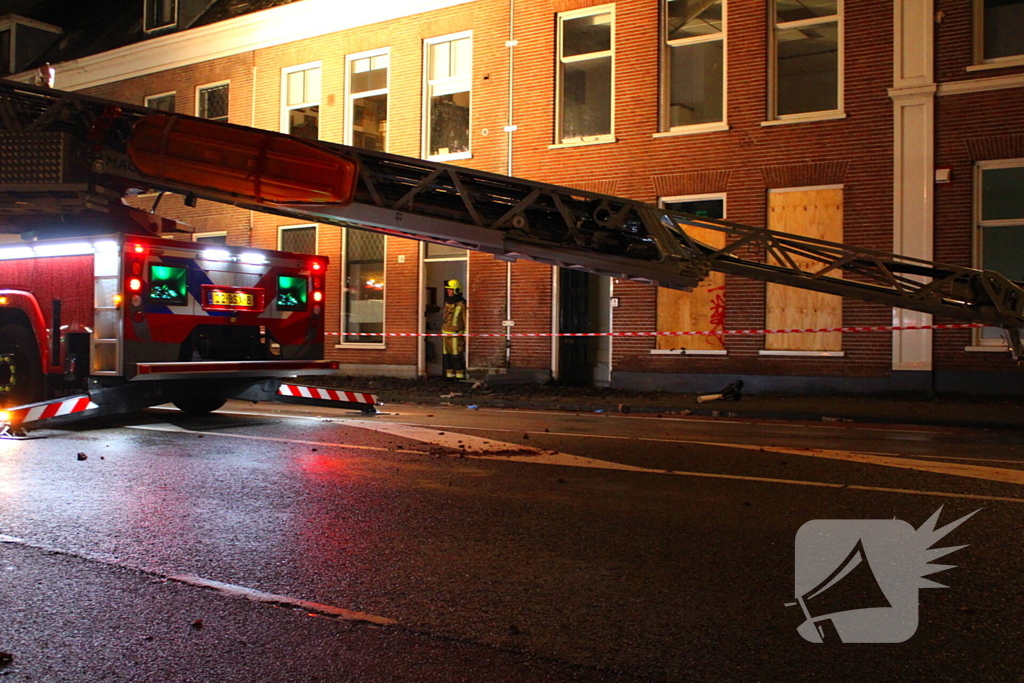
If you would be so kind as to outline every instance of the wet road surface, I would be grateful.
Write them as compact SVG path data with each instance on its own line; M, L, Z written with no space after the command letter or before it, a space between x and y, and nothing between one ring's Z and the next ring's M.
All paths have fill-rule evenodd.
M339 681L788 680L816 677L837 680L1018 680L1024 661L1019 647L1024 611L1020 534L1024 500L1024 449L1015 434L993 431L789 423L403 406L371 419L307 408L229 405L226 412L189 420L175 411L153 410L132 421L44 432L46 439L0 442L0 598L8 606L0 628L0 650L15 654L9 680ZM920 623L913 638L900 644L814 645L797 635L802 616L794 601L794 537L804 523L816 519L904 519L917 528L942 505L941 525L981 508L943 544L968 546L941 561L958 567L931 577L951 588L920 590Z

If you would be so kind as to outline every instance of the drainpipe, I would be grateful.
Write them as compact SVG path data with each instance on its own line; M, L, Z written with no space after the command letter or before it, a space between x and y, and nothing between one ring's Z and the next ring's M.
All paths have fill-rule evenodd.
M507 119L505 129L506 135L507 157L506 175L513 178L513 135L515 131L513 102L514 88L514 51L517 44L514 27L515 15L514 0L509 0L508 31L508 38L506 45L508 52L508 81L507 104ZM512 320L512 262L506 262L506 307L505 316L506 324L505 367L506 371L511 368L512 334L513 327L509 324Z

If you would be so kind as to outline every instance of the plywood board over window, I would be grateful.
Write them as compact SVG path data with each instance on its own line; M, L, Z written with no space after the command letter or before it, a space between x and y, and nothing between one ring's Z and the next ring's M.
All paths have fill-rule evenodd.
M713 272L691 292L662 288L657 290L657 330L662 331L706 332L710 334L675 336L658 336L656 346L657 350L725 351L723 332L725 321L725 273ZM661 204L666 208L709 218L724 218L724 195L713 196L664 198ZM725 247L725 232L686 225L686 231L696 240L714 248Z
M772 230L836 242L843 241L843 189L835 187L769 191L768 199L768 227ZM842 301L841 297L769 283L766 292L766 328L771 329L814 329L840 327L842 323ZM773 351L840 351L842 347L841 332L766 335L765 349ZM808 259L795 257L796 264L803 271L814 272L820 269L820 265ZM829 276L838 277L838 272L831 272ZM770 257L769 262L778 265L777 261Z

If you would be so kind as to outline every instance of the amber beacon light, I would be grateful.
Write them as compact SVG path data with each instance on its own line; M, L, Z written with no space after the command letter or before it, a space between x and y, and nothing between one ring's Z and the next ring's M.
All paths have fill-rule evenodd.
M353 200L358 173L358 161L306 141L274 132L253 130L219 122L167 114L153 114L136 121L128 149L131 160L142 173L164 182L180 182L204 187L216 192L247 198L259 203L279 204L314 203L345 205Z

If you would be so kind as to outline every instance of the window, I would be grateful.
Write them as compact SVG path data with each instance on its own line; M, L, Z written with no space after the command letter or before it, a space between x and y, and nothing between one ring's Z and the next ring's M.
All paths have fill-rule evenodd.
M145 0L144 22L146 31L151 31L176 25L177 21L177 0Z
M282 73L282 93L283 101L281 130L286 133L312 140L319 140L319 114L321 83L321 68L319 63L284 69Z
M843 242L843 189L839 187L819 187L768 191L768 229L833 242ZM771 283L766 286L766 328L771 329L810 329L837 328L842 326L842 299L838 296ZM841 332L791 333L770 334L765 336L765 352L840 352L842 348ZM819 262L793 254L795 265L806 272L817 271L821 266ZM829 277L841 277L840 271L831 271ZM774 265L780 265L776 259L769 257L768 262Z
M1024 56L1024 0L975 0L975 14L976 48L975 63L1009 61L1020 62Z
M724 91L725 39L724 0L667 0L664 11L666 44L664 60L666 79L667 115L663 129L672 130L688 126L724 121L723 95Z
M840 4L843 0L775 0L774 60L774 117L782 117L840 110L842 106L841 92L842 38Z
M428 158L468 158L470 150L470 110L472 67L472 42L468 34L455 37L440 38L427 41L425 47L426 90L425 153Z
M229 83L223 83L199 87L197 99L197 116L217 121L227 122L229 107Z
M1024 159L979 162L976 173L976 207L977 218L976 261L979 268L996 271L1013 281L1024 281ZM977 345L1005 347L1001 328L985 328L978 331L976 341Z
M560 143L590 141L611 136L613 129L613 89L614 13L608 6L558 14L558 57L557 138Z
M664 351L684 349L688 352L725 352L724 336L726 307L725 300L725 274L720 272L713 272L691 292L665 288L657 288L657 328L658 332L677 331L708 332L708 335L656 336L656 349ZM715 219L725 219L725 195L701 195L695 196L662 198L659 203L664 209ZM725 233L711 229L687 226L686 231L695 239L712 247L720 248L725 246Z
M215 232L193 233L192 238L194 242L199 242L208 244L227 245L227 232L221 231L223 232Z
M172 92L150 96L145 97L145 106L150 108L173 113L176 106L176 92Z
M12 30L9 29L0 31L0 76L7 75L12 73L11 44Z
M293 253L312 254L317 254L317 231L316 226L299 226L295 227L279 227L279 250Z
M347 112L348 120L345 137L346 144L367 149L386 151L388 94L389 54L387 50L350 56L348 60L348 101Z
M384 303L385 275L384 270L385 238L383 234L353 229L345 229L344 234L343 256L344 270L343 276L345 285L343 300L342 323L342 339L344 343L383 344L384 338L380 335L384 330Z

